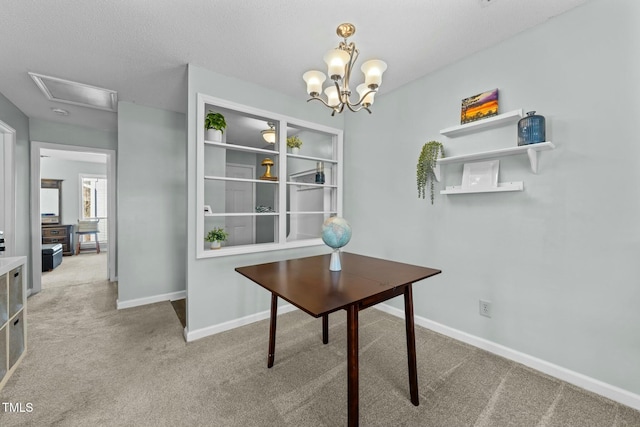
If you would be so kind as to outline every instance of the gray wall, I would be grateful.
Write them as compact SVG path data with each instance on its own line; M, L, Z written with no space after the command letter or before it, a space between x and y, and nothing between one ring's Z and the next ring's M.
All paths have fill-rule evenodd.
M106 164L91 162L74 161L54 158L41 158L41 177L51 179L62 179L62 224L76 224L80 217L80 207L81 203L80 192L80 174L107 175Z
M631 391L640 394L640 309L638 246L640 239L640 199L638 195L640 146L637 136L640 59L639 53L640 3L633 0L606 1L594 0L546 23L387 94L377 97L373 115L349 115L345 129L345 215L355 229L349 250L443 269L443 274L415 285L415 314ZM415 167L422 144L433 139L443 142L447 156L517 145L516 125L455 138L440 136L439 130L459 123L460 99L496 87L500 89L500 110L504 112L519 108L536 110L547 118L547 139L557 143L557 150L541 153L538 176L531 173L526 155L500 159L500 181L524 181L524 192L436 196L435 206L417 197ZM446 166L443 181L438 187L460 185L462 164ZM478 315L478 299L493 301L493 316L489 319ZM392 236L381 245L376 228L387 226L394 215Z
M95 148L116 150L118 141L117 132L111 131L102 131L94 129L60 123L39 119L30 119L29 125L30 129L30 139L33 141L44 142Z
M249 315L269 309L269 294L234 271L237 266L280 260L296 256L311 255L328 252L324 246L206 259L196 260L196 244L202 245L202 236L196 236L196 184L195 150L196 144L196 96L198 92L253 107L342 129L344 116L331 118L328 110L322 106L310 107L305 102L303 81L300 85L301 98L293 99L271 90L189 65L188 76L188 150L187 154L188 164L188 191L187 268L187 329L193 331Z
M140 106L120 101L118 108L118 254L119 303L124 303L133 300L185 290L186 210L186 134L184 114Z

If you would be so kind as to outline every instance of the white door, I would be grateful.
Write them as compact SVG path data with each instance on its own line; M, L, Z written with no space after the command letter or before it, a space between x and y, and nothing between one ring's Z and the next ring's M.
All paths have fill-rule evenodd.
M250 213L254 212L254 195L253 188L254 184L250 182L227 181L225 188L226 213ZM251 244L255 243L255 216L228 216L225 221L226 229L229 235L226 244L230 246ZM227 164L226 171L227 177L249 179L254 179L254 167L246 165L235 165Z

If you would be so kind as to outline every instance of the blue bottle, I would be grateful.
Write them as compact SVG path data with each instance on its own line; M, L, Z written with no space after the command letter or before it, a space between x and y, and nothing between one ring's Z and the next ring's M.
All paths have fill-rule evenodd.
M527 145L546 141L545 130L545 118L540 115L535 115L535 111L527 112L527 116L519 120L518 125L518 146Z
M325 182L324 166L323 162L317 162L317 166L315 178L315 183L322 184L326 183Z

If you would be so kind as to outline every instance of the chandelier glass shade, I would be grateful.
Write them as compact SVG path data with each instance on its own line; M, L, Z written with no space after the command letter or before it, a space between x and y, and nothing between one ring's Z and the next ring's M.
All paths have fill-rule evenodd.
M337 48L331 50L324 55L324 60L327 65L327 74L331 81L329 86L324 91L326 99L321 96L323 92L323 85L327 77L322 71L313 70L303 73L303 78L307 85L307 92L311 97L306 101L319 100L332 110L332 115L343 112L345 107L354 112L364 109L371 113L370 107L374 101L374 96L381 84L383 74L387 67L386 62L379 60L371 60L364 62L360 69L364 74L365 82L356 88L358 98L355 102L351 98L350 80L352 71L359 54L358 50L353 42L347 44L347 38L355 33L355 25L348 23L344 23L337 27L337 34L344 39Z
M272 122L268 122L269 129L268 129L261 131L262 136L266 142L271 144L275 144L276 135L275 126Z

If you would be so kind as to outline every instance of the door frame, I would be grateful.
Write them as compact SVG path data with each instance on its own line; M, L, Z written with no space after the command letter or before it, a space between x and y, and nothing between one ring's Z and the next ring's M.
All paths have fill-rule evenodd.
M117 252L116 229L117 225L116 214L116 154L115 150L35 141L31 141L31 209L32 280L32 293L38 293L41 289L42 268L41 249L42 235L40 211L40 196L41 168L40 157L42 149L66 151L86 152L106 155L107 161L108 199L108 238L109 242L108 259L108 280L117 282Z
M16 131L1 120L0 122L0 148L3 152L3 187L0 191L4 193L4 201L3 212L4 224L0 224L3 228L5 241L5 256L16 256L16 189L15 164Z

